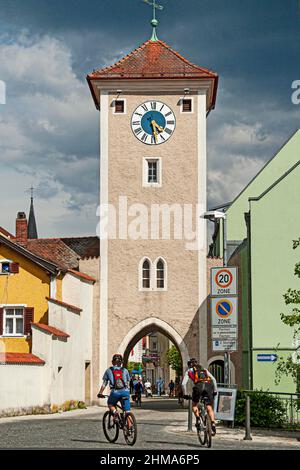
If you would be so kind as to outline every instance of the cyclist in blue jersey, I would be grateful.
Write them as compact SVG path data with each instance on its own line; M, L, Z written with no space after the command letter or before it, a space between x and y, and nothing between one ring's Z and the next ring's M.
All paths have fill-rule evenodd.
M112 367L108 368L105 372L103 376L103 382L99 392L97 396L99 398L105 398L103 392L108 384L110 388L110 395L107 403L109 408L114 415L117 412L116 405L119 401L123 401L123 408L127 414L130 410L130 393L129 388L130 376L128 370L122 366L123 362L123 358L121 354L115 354L112 358Z

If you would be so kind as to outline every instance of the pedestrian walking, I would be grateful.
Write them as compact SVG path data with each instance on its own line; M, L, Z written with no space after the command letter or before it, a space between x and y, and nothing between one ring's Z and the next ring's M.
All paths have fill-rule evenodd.
M174 396L174 392L175 384L173 380L171 380L168 386L169 390L169 398L173 398Z

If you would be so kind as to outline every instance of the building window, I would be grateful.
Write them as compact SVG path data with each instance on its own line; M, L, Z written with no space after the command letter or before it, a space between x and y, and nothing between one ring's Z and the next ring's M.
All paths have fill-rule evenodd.
M24 336L24 308L20 307L10 307L4 309L4 336Z
M125 100L121 99L123 100L115 100L114 103L114 113L117 114L124 114L125 112Z
M148 183L158 183L158 160L148 160Z
M149 260L145 260L143 263L142 270L142 285L143 289L150 289L150 264Z
M192 111L192 99L190 98L186 98L182 99L182 112L185 113L191 113Z
M224 384L224 361L220 360L218 360L211 363L208 369L215 378L218 384Z
M156 275L157 289L164 289L165 287L165 264L162 259L159 259L156 266Z
M148 187L156 187L161 186L161 159L159 158L145 158L143 163L144 167L143 174L143 186Z
M19 264L17 263L13 263L11 260L3 259L4 260L0 260L0 275L2 275L15 274L19 272Z

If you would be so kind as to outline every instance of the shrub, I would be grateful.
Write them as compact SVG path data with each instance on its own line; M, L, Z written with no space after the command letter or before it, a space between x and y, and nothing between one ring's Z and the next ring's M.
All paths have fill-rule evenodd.
M254 391L250 394L251 406L251 410L250 414L251 418L251 426L255 427L272 428L279 428L283 427L287 420L285 407L281 400L277 396L266 393L262 391ZM235 423L239 425L245 425L245 418L246 394L242 391L238 391L237 396L235 419Z
M87 408L85 403L83 401L79 401L78 404L78 409L86 409Z

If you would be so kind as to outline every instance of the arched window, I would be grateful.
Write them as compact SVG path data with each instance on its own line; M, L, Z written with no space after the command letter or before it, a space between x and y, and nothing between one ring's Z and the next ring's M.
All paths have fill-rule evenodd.
M142 266L142 285L143 289L150 289L150 263L148 259L145 259Z
M161 259L160 258L157 262L156 269L156 280L157 286L156 284L157 289L164 289L165 287L165 264L163 260Z
M220 360L216 360L210 364L208 369L215 378L218 384L224 384L224 361Z

